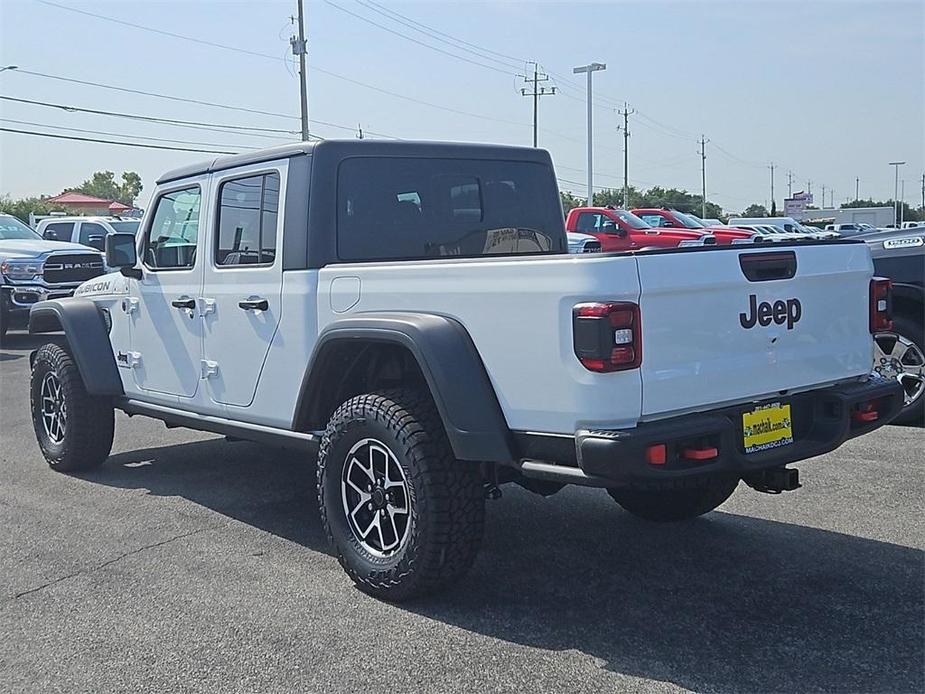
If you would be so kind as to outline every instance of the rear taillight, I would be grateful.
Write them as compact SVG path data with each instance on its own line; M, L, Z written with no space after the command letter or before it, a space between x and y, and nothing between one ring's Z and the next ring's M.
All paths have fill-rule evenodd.
M637 368L641 365L642 352L639 305L628 302L578 303L573 310L573 329L575 354L586 369L597 372L610 372Z
M892 310L891 293L891 279L875 277L870 281L869 298L870 313L869 324L871 333L892 330L893 325L891 317Z

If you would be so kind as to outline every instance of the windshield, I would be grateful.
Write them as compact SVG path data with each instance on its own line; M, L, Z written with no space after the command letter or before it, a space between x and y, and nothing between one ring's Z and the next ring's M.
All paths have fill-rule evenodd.
M677 218L688 228L705 228L705 225L698 220L686 214L677 211L673 211L673 215Z
M34 240L42 238L36 232L18 219L10 215L0 215L0 240Z
M110 222L110 226L117 232L122 233L136 233L140 223L140 221L125 221L121 222Z
M611 212L615 215L628 226L633 229L648 229L653 227L642 219L629 211L623 210L612 210Z

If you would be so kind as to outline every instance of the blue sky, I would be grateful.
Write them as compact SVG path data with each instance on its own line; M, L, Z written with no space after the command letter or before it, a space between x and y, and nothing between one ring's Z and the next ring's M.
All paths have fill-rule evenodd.
M925 161L925 2L630 2L570 3L408 2L325 0L307 3L311 119L346 127L316 124L312 131L324 137L353 137L355 128L407 139L441 139L531 144L531 102L519 94L524 59L536 59L556 77L560 93L540 100L540 145L552 151L562 188L585 191L585 95L571 67L593 61L608 63L607 71L595 73L595 185L622 186L622 137L616 130L618 104L625 100L638 111L630 119L630 181L638 186L662 185L701 190L697 136L707 135L707 195L730 211L769 201L769 162L777 164L775 193L779 206L787 188L787 170L794 172L794 189L836 190L836 203L853 196L858 175L861 197L891 198L894 178L888 161L904 159L905 199L919 205ZM112 23L33 0L0 0L0 65L16 64L21 70L0 73L0 95L164 118L277 129L298 129L298 83L287 57L295 2L60 2L73 8L259 53L266 57L225 50ZM159 172L210 155L139 149L0 133L0 194L54 194L101 169L139 171L146 185L140 201L146 202ZM0 127L91 137L109 137L48 127L54 126L242 148L273 144L280 141L244 134L181 128L0 101ZM281 114L290 118L221 109L69 83L26 74L25 70ZM473 55L400 24L408 18L492 52ZM460 57L452 57L395 35L375 23ZM384 7L400 14L395 22L376 10ZM358 85L356 81L405 96L401 98Z

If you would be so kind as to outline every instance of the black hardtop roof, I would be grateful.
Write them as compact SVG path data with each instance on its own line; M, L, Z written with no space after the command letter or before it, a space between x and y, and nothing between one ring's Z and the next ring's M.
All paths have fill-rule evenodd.
M262 162L305 155L315 152L338 158L361 155L372 156L424 156L428 157L498 159L552 163L548 152L542 149L505 145L418 141L354 140L326 140L319 142L301 142L214 158L210 160L176 168L165 173L157 180L157 185L204 174Z

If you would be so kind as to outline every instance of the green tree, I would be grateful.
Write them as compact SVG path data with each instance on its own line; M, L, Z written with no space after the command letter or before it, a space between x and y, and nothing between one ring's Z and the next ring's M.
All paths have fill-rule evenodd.
M763 205L757 204L751 204L743 211L742 216L745 217L768 217L768 211Z
M30 213L37 215L46 215L52 212L65 212L64 208L59 205L50 204L46 201L48 197L29 197L18 199L12 199L9 195L0 196L0 212L12 215L16 217L28 225Z
M585 198L579 198L572 193L567 191L560 191L560 196L563 210L566 215L571 209L585 205Z
M105 199L116 200L127 205L133 205L143 186L140 176L135 172L129 171L121 173L121 183L116 181L115 174L111 171L98 171L93 173L91 177L78 186L67 190L79 192Z

